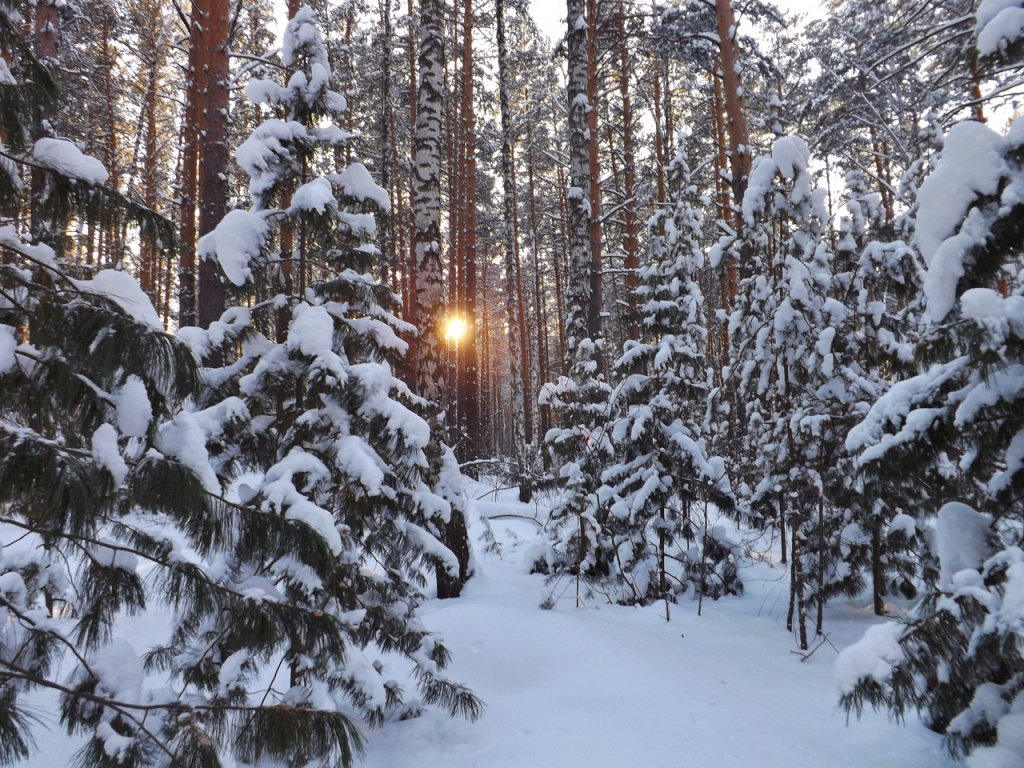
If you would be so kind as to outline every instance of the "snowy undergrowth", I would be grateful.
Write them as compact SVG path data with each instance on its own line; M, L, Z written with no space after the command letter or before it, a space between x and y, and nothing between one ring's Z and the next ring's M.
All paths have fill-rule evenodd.
M912 719L904 728L873 711L847 725L845 714L837 709L838 695L832 667L838 652L826 643L804 662L794 651L796 644L784 629L788 590L786 567L769 560L744 565L745 595L704 603L701 617L694 601L672 606L670 623L665 621L663 603L645 608L620 607L593 600L584 609L575 608L575 589L568 583L551 611L539 607L552 590L542 576L529 574L547 504L521 504L515 490L492 491L478 484L471 515L478 571L460 600L430 601L421 611L425 624L441 636L454 655L450 673L471 687L488 704L484 716L476 724L448 718L443 712L427 710L418 718L389 724L368 734L366 755L356 764L368 768L444 767L529 768L624 768L630 766L696 766L776 768L952 768L940 738ZM832 601L825 620L829 639L839 650L859 640L868 626L879 623L867 599ZM54 738L42 737L32 768L64 768L75 749L54 722L55 699L39 698L36 711L52 724ZM158 625L134 620L123 623L121 633L139 653L160 636ZM496 546L486 551L486 517Z
M452 671L488 703L484 717L475 725L451 720L436 712L370 734L364 766L374 768L424 766L508 768L666 766L699 766L777 768L940 768L956 765L946 754L940 738L915 721L902 728L876 712L848 725L840 710L832 666L838 653L826 644L802 663L793 639L784 631L789 582L784 566L769 562L751 563L741 572L746 594L705 603L698 618L696 601L674 605L667 624L662 603L643 609L590 602L585 610L575 608L575 590L570 583L551 611L537 607L552 592L542 576L528 574L540 530L535 522L510 516L544 517L543 505L516 503L516 491L502 491L477 503L473 536L478 543L484 531L479 515L488 517L502 556L477 548L478 573L459 600L431 603L423 612L425 623L441 635L454 654ZM878 622L867 598L859 601L836 600L829 606L825 629L839 650L859 640L867 626Z

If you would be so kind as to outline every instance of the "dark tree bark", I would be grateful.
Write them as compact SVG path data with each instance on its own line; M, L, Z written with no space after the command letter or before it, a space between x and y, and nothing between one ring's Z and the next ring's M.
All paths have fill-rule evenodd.
M198 233L200 237L212 231L227 213L228 181L228 134L229 82L230 76L228 42L230 13L228 0L206 0L205 14L202 18L206 72L204 80L203 117L201 121L204 131L202 137L204 148L200 184ZM206 329L224 313L226 298L226 292L219 265L213 260L204 259L199 264L199 287L197 319L200 326Z
M523 473L522 461L525 454L526 432L525 392L523 385L523 372L525 361L523 357L523 309L516 283L519 268L517 255L515 225L515 184L512 142L513 129L509 93L508 57L505 25L504 0L496 0L496 31L498 55L499 95L501 118L501 161L503 188L503 260L505 275L505 298L509 329L508 333L512 416L513 448L520 477Z

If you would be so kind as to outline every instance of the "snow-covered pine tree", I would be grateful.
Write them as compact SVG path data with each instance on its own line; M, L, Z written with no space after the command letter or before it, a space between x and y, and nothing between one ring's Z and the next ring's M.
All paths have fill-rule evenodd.
M301 8L286 28L281 59L293 72L286 85L262 79L249 83L247 94L279 114L263 121L237 152L238 161L250 175L251 209L234 211L198 246L202 256L218 259L230 281L243 288L276 257L276 230L292 227L295 293L280 295L257 312L287 307L287 327L273 343L254 331L253 310L236 306L208 330L184 330L199 355L220 344L225 354L239 343L243 354L225 367L204 370L212 397L204 411L211 422L244 420L240 443L256 447L252 454L223 439L218 425L206 433L221 473L236 480L239 509L254 520L273 518L275 526L241 528L232 569L221 576L236 591L257 588L323 625L309 628L293 622L265 621L268 648L282 655L288 679L281 704L312 710L354 708L374 727L398 711L413 712L418 708L385 673L379 654L395 652L411 661L422 702L444 706L452 713L476 718L482 705L470 691L443 676L448 651L425 630L416 613L424 582L423 565L457 574L458 558L438 540L439 528L452 513L451 504L426 484L429 425L418 412L426 406L391 371L409 345L398 335L414 331L390 311L396 297L376 277L381 273L380 254L373 242L376 211L388 211L388 197L359 162L333 173L334 149L351 138L332 122L345 107L343 97L330 91L326 50L311 9ZM228 657L241 625L229 614L225 623L201 622L186 612L160 659L190 658L186 677L204 691L218 690L217 659ZM443 460L439 481L447 496L459 498L457 466L449 453ZM288 208L275 208L285 187L293 189ZM243 683L234 693L244 698L253 694ZM294 754L307 754L300 740ZM206 652L195 656L197 642Z
M848 402L850 417L857 421L889 387L895 373L913 369L913 342L919 325L921 264L914 250L901 240L892 240L881 195L870 190L862 172L854 171L846 176L847 195L846 213L839 221L833 282L836 298L844 303L849 313L837 334L845 346L843 373L852 396ZM908 484L899 489L879 487L863 476L851 485L843 484L841 492L853 518L843 534L844 559L854 567L870 573L875 614L885 614L884 597L899 594L909 598L917 594L916 579L928 555L923 523L912 514L917 506L912 499L920 498L920 489Z
M593 584L606 582L611 573L616 547L606 526L607 507L601 504L598 495L601 473L611 460L613 452L608 433L610 387L602 376L598 376L593 343L588 337L576 345L577 358L567 376L560 376L557 382L544 384L538 398L539 406L550 408L559 425L548 430L544 438L545 448L557 473L550 481L560 490L557 502L551 511L547 530L550 547L534 564L534 570L556 577L567 574L575 577L577 606Z
M841 371L843 360L837 330L848 314L842 304L830 296L833 258L823 234L828 220L823 189L814 188L809 168L810 156L806 143L797 136L776 139L770 156L757 158L743 202L744 229L740 237L749 239L749 253L770 255L771 262L754 268L741 283L737 307L730 319L731 368L735 418L746 424L746 435L739 440L744 458L742 473L752 508L789 529L791 591L787 627L798 632L800 648L807 649L806 621L808 601L817 606L816 631L821 634L822 608L829 596L858 588L857 576L842 560L839 537L847 521L841 501L826 490L843 487L843 441L850 393Z
M1024 652L1022 648L1024 569L1024 276L1022 221L1024 217L1024 122L1017 120L1005 137L974 121L957 124L949 131L936 169L920 187L915 244L928 268L924 280L927 328L917 346L922 372L894 384L850 435L847 446L858 452L859 467L874 482L898 488L909 482L929 483L931 478L962 473L967 483L951 485L958 497L940 506L934 539L940 566L939 577L905 621L877 627L837 662L844 706L859 713L866 704L886 708L901 717L912 708L924 713L928 726L945 735L954 754L971 753L971 766L1010 766L1024 760ZM932 505L938 507L946 490L940 488Z
M702 232L701 198L691 182L686 153L686 132L681 132L669 177L676 205L664 224L664 235L658 235L660 216L650 221L650 261L640 270L637 304L641 319L642 339L628 341L615 367L623 378L611 395L614 420L609 432L615 451L612 465L603 472L598 497L608 511L606 526L615 546L613 570L622 602L645 604L660 599L673 602L680 593L719 595L743 590L736 570L735 547L723 527L708 527L708 504L728 509L733 505L724 459L710 454L713 377L705 355L707 330L704 324L704 300L698 283L705 259L699 243Z
M62 723L70 733L91 736L80 756L82 764L131 766L149 762L181 732L201 752L209 752L198 740L206 735L189 724L222 709L220 702L179 698L163 687L151 697L142 688L142 663L125 640L112 637L116 618L137 614L168 597L167 591L144 582L137 563L168 564L173 541L191 540L195 551L215 538L224 509L213 493L191 493L202 484L188 420L178 420L182 406L199 391L196 361L187 346L168 334L139 285L127 272L76 264L67 245L71 223L121 226L134 220L148 240L169 249L175 241L170 223L103 186L109 176L102 164L67 141L46 133L45 115L58 101L51 77L24 40L21 16L31 5L0 1L0 48L5 52L0 97L3 142L0 146L0 466L0 763L29 757L36 724L24 695L37 687L60 693Z

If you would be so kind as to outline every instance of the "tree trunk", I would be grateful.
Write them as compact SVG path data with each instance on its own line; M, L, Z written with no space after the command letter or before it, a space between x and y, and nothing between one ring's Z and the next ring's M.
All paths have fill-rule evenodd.
M464 272L463 320L466 330L460 344L461 384L459 409L461 421L464 425L465 443L463 454L466 460L474 460L480 456L479 379L476 329L477 321L476 296L477 292L476 239L476 165L474 96L473 81L473 27L472 0L464 0L464 19L462 85L462 134L465 157L463 186L464 196L463 236Z
M625 335L630 339L639 339L639 328L636 309L636 290L638 286L639 253L638 224L636 210L636 175L633 130L633 120L629 82L631 73L625 23L625 3L620 0L617 20L620 55L620 78L619 87L622 106L623 191L624 195L623 210L623 238L624 264L627 295L628 316Z
M602 336L602 234L597 105L598 101L597 48L598 0L586 0L586 115L590 194L589 199L589 229L591 260L590 278L591 292L588 308L588 337L597 342ZM595 347L599 373L603 370L603 355L600 347Z
M540 383L550 381L548 348L546 301L542 289L539 255L540 250L534 172L533 147L531 144L528 164L532 261L534 281L534 301L538 356L538 374ZM537 414L538 442L542 439L549 426L546 409L539 409L534 410ZM525 391L525 405L531 409L534 401L534 391ZM522 329L524 335L526 328L524 323Z
M382 220L378 238L378 246L383 256L386 271L385 282L390 281L393 292L398 290L397 265L394 252L393 222L395 221L395 196L393 186L393 112L391 91L392 47L391 0L384 0L379 4L381 16L382 32L381 70L383 78L381 86L381 95L378 130L380 139L379 160L381 187L387 190L392 209Z
M431 428L431 441L427 448L430 478L436 481L440 474L443 450L440 444L440 422L436 406L445 390L444 350L442 346L442 328L445 312L440 226L440 171L444 61L443 38L443 0L421 0L421 37L419 59L420 80L417 96L417 117L414 137L415 155L413 186L413 204L415 228L416 281L415 286L416 315L420 330L416 350L416 388L419 395L435 405ZM436 571L439 598L458 597L468 576L469 544L465 518L454 508L441 533L442 542L456 555L460 565L459 574L453 578L440 566Z
M739 53L736 38L736 25L731 0L716 0L716 17L720 42L720 52L724 102L728 129L733 198L737 206L741 205L747 185L751 166L751 158L749 150L749 135L745 110L746 98L740 75ZM737 231L742 214L737 213Z
M567 38L568 72L569 184L568 202L569 212L569 274L567 279L566 366L571 369L581 341L597 338L599 320L596 308L600 300L600 275L595 273L594 244L593 236L595 219L592 198L596 185L591 166L591 157L596 148L596 130L590 130L589 119L592 105L588 102L589 70L589 28L583 0L567 0L568 33ZM600 225L597 221L597 233L600 234Z
M872 581L873 607L875 615L885 616L884 597L885 593L884 572L882 556L882 533L880 525L876 524L872 532L871 551Z
M517 263L514 220L515 214L514 174L512 140L512 118L509 100L509 82L504 10L505 0L496 0L496 30L498 57L499 95L501 117L501 160L503 187L503 241L505 280L505 302L507 307L513 442L513 452L519 477L523 477L523 459L525 455L525 436L526 422L524 389L522 385L524 361L522 357L522 308L516 288Z
M562 267L562 257L570 252L570 237L571 217L569 201L564 171L559 167L558 174L559 218L561 225L559 229L561 236L561 249L552 254L555 283L556 314L558 322L558 359L560 363L561 373L566 373L568 369L566 362L568 358L566 296L564 286L565 271Z
M444 295L440 223L440 167L443 91L443 0L421 0L421 35L419 59L420 80L418 90L414 142L413 195L416 282L415 287L415 314L419 329L417 348L417 393L434 403L439 403L445 389L446 377L444 351L441 344L444 313Z
M784 515L780 504L777 511L780 539L780 551L781 553L780 562L785 565L788 561L787 547L786 524Z
M230 76L228 42L230 13L228 0L207 0L206 14L203 22L208 69L204 84L206 93L203 102L205 133L203 137L204 149L199 202L199 237L211 232L227 213L228 179L228 121ZM218 262L204 258L199 264L199 289L197 318L200 326L206 329L224 313L226 300L226 292Z
M58 65L59 17L58 8L55 0L44 0L37 5L33 27L34 38L33 45L36 56L50 70ZM45 176L41 170L33 168L31 175L30 217L32 238L37 240L44 237L49 229L48 222L43 219L41 209L43 201L42 197L45 187ZM39 132L30 138L35 141L43 136ZM36 116L41 124L44 115L40 114Z
M193 0L190 27L188 60L186 78L186 100L182 126L181 149L181 186L179 196L179 224L180 234L179 257L179 326L193 326L197 323L196 306L196 203L198 192L198 160L200 148L200 117L205 109L202 103L206 93L205 82L208 72L203 61L203 48L206 42L203 30L206 10L209 0Z
M804 592L805 579L804 575L800 548L798 542L800 538L797 534L798 527L796 523L792 527L791 546L791 562L790 566L792 575L790 605L790 617L787 621L787 629L792 631L794 619L797 624L798 642L801 650L808 650L808 645L806 623L806 598ZM795 603L795 617L792 615Z
M819 494L818 507L818 544L819 550L818 554L817 585L817 596L815 634L819 636L823 635L823 618L825 599L824 591L825 581L825 556L826 538L824 514L824 497Z

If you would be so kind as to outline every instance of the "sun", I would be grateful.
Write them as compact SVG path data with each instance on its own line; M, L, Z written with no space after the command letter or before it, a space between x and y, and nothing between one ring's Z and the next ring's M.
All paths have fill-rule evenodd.
M450 343L457 344L460 340L466 334L467 326L465 322L461 317L455 316L447 318L445 326L445 337Z

